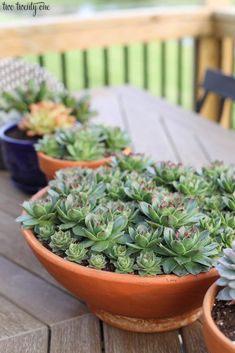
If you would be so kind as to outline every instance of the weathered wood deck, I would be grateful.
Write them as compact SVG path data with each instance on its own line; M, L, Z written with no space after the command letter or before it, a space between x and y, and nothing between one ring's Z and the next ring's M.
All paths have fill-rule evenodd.
M179 331L159 334L134 334L118 330L101 324L87 309L84 304L80 302L69 294L49 276L35 258L24 241L20 233L19 226L13 221L20 212L20 204L27 196L16 190L11 184L7 172L0 172L0 349L0 353L132 353L207 353L201 331L201 322L199 321ZM223 160L227 163L235 163L235 134L180 108L173 106L165 101L152 96L135 88L127 87L101 90L95 93L93 101L100 114L96 121L122 126L128 130L132 138L135 151L144 152L157 160L169 159L175 161L179 161L196 166L208 163L215 159Z

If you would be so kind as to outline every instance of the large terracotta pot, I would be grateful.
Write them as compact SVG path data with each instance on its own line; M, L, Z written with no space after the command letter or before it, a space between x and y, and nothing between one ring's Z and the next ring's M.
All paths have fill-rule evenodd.
M76 167L85 168L97 169L96 168L106 165L112 161L112 157L110 157L98 160L92 161L75 161L63 160L50 157L45 154L41 152L37 152L37 153L40 169L46 176L49 181L55 177L56 170L57 171L61 169ZM126 148L122 153L126 155L128 155L132 152L130 148Z
M66 288L76 296L86 302L91 311L93 312L102 320L113 326L127 330L139 332L158 332L170 330L184 326L196 320L200 316L203 298L208 288L217 278L217 272L214 268L208 272L196 276L190 275L179 277L172 275L160 275L152 277L142 277L135 275L113 273L89 268L67 261L56 255L47 249L37 240L32 231L23 229L23 234L27 242L39 260L53 277ZM38 200L45 194L47 189L45 188L36 194L32 200Z
M204 335L207 346L210 353L235 353L235 344L220 331L213 319L211 313L213 305L215 301L215 298L220 288L214 283L208 290L204 299L203 306L203 327Z

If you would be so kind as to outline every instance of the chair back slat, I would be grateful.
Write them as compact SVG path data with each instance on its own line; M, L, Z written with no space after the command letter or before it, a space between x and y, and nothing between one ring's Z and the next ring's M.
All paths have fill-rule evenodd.
M206 100L209 93L213 93L220 97L220 104L218 116L216 121L220 122L223 113L224 105L226 99L230 99L235 101L235 77L226 75L220 71L216 70L208 69L206 72L203 84L202 85L204 92L201 97L197 100L195 108L196 113L197 111L199 114Z

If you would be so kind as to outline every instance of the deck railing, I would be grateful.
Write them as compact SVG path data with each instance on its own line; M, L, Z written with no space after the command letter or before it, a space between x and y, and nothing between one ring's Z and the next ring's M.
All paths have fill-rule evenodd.
M200 92L200 85L207 67L218 68L229 74L233 74L235 25L235 11L230 8L223 10L209 6L226 2L206 0L208 6L202 6L186 8L150 9L128 10L102 14L98 14L90 18L84 18L77 16L68 16L53 18L44 18L17 24L0 24L0 58L23 56L32 61L37 61L62 79L66 87L75 90L106 85L129 83L148 89L177 103L193 109L195 100ZM202 113L210 119L215 119L218 111L218 102L216 97L210 96ZM226 128L230 123L231 111L231 103L227 103L222 123Z

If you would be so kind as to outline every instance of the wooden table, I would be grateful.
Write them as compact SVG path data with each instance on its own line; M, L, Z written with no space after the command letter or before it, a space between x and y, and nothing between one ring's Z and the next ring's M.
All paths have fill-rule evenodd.
M133 353L207 353L202 335L200 321L180 330L159 334L134 334L118 330L102 324L87 310L86 306L69 294L54 281L38 262L28 248L20 233L19 225L15 224L14 219L20 212L20 204L27 196L16 190L11 184L7 172L0 172L0 329L0 353ZM129 87L123 87L112 89L104 89L94 93L93 105L101 113L96 120L114 125L119 125L128 130L132 138L134 151L145 152L156 160L168 160L179 161L196 166L205 164L215 159L223 160L227 163L235 163L235 134L199 117L195 114L177 107L137 89Z

